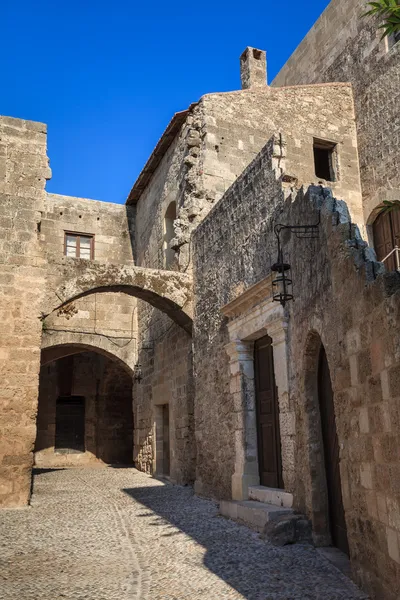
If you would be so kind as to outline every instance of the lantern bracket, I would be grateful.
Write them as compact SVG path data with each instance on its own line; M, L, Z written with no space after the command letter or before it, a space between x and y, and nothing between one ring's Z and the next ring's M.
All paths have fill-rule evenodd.
M287 273L291 268L290 264L284 261L282 246L280 235L283 230L289 230L294 233L298 239L316 239L319 237L320 211L318 213L318 220L315 224L295 225L276 224L273 229L277 239L278 254L277 261L271 267L271 271L278 273L272 283L273 288L272 297L273 301L279 301L284 308L286 302L294 299L291 288L292 284L292 279L288 277Z

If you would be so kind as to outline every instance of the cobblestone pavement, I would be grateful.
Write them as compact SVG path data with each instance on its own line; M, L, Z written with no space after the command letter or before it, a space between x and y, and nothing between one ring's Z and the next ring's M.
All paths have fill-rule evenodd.
M38 472L34 479L34 492L30 509L0 511L0 600L216 600L221 599L240 600L360 600L366 598L353 584L314 549L308 546L274 547L261 540L257 534L242 526L218 516L216 504L196 497L191 489L163 483L133 469L98 468L94 469L65 469Z

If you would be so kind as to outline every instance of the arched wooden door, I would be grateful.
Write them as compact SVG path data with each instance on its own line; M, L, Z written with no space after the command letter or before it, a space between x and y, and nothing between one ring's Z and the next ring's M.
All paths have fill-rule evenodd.
M255 367L256 398L258 445L258 456L260 479L261 485L276 488L283 488L281 457L281 449L279 419L279 408L277 391L275 382L272 341L271 337L267 336L255 342L255 353L254 357Z
M339 449L332 389L329 367L325 351L322 345L319 356L318 379L318 391L323 445L329 508L330 531L333 545L349 555L349 550L345 517L342 495L339 461Z
M400 211L393 211L393 212L379 214L373 224L374 247L379 261L382 261L393 249L396 246L400 247ZM396 270L396 263L394 253L384 263L388 271L392 271Z

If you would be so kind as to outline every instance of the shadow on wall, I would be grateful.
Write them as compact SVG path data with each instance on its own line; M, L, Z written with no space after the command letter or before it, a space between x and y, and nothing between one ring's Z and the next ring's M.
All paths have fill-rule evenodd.
M337 597L356 598L361 596L345 595L349 590L349 582L338 577L338 572L329 563L322 560L314 548L301 545L278 547L268 545L256 534L246 527L242 527L219 516L214 502L202 499L194 495L192 488L169 485L160 486L157 482L154 486L123 489L123 492L142 505L144 510L136 516L147 520L146 525L155 529L158 551L162 552L163 538L173 538L181 542L171 554L167 553L165 568L173 572L178 561L187 562L190 569L195 559L192 555L188 540L182 536L188 536L204 548L203 564L207 569L240 593L247 600L258 600L275 597L290 599L295 598L332 598L332 589L337 590ZM200 580L185 582L187 597L196 590L195 585L202 585ZM210 598L218 597L212 594Z

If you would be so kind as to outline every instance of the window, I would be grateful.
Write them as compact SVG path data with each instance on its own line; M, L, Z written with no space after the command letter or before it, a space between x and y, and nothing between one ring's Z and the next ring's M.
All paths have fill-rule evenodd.
M314 139L313 149L314 155L314 159L315 173L318 178L328 181L335 181L336 179L335 169L336 157L336 144L323 140Z
M86 234L65 232L64 250L64 254L69 257L72 257L86 259L94 259L94 236Z
M400 247L400 213L395 211L392 212L379 214L373 224L373 235L375 252L379 261L384 261L387 271L393 271L397 268L395 252L388 257L389 253L396 247Z
M175 234L174 227L174 222L176 218L176 202L174 201L169 204L169 205L166 211L164 219L164 241L163 245L164 253L164 264L165 268L169 268L173 265L175 258L175 251L170 248L170 241L174 238Z

